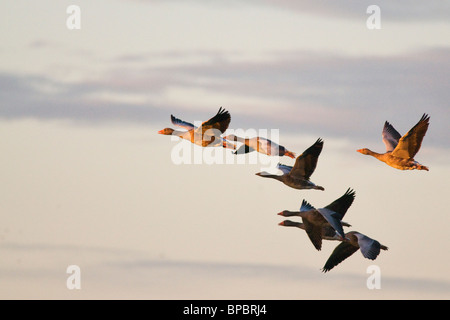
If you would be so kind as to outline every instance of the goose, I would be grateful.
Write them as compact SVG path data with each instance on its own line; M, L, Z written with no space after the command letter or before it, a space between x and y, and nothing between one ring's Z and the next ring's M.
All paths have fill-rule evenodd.
M323 226L321 232L321 236L323 240L340 240L341 238L334 229L330 226ZM289 227L296 227L305 230L306 228L304 223L294 221L290 220L285 220L281 222L277 225ZM340 223L344 226L350 227L351 225L345 222Z
M322 269L323 272L327 272L346 259L356 252L359 249L364 257L371 260L375 260L379 254L381 250L388 250L388 247L381 244L377 241L363 234L356 231L351 231L345 234L345 240L338 245L335 248Z
M386 152L381 154L373 151L367 148L356 150L365 155L370 155L392 167L401 170L424 170L429 171L428 167L425 166L414 160L414 158L421 146L422 141L428 129L430 117L424 113L420 121L403 136L401 136L395 128L387 121L385 122L382 133L382 140L386 147Z
M325 207L317 209L305 200L303 200L299 211L293 211L285 210L277 214L286 217L297 216L301 217L307 234L315 248L320 251L322 244L322 240L323 228L332 227L335 231L341 240L345 240L345 232L344 234L342 219L353 202L355 198L355 191L350 188L348 188L344 195L334 201ZM346 222L345 226L349 226Z
M224 137L223 139L231 141L240 142L244 144L234 152L232 153L237 154L243 154L255 151L271 156L287 156L295 160L295 153L288 150L284 147L274 142L269 139L261 137L245 138L239 137L233 134Z
M320 137L314 144L297 157L293 167L278 163L277 168L283 172L283 175L275 175L264 172L255 173L257 175L266 178L272 178L277 180L294 189L309 189L324 190L323 186L319 186L310 181L310 177L314 171L316 167L318 159L323 147L323 141Z
M183 139L185 139L203 147L213 147L222 146L225 148L236 149L235 145L220 137L227 129L231 120L231 117L228 111L220 107L219 111L211 119L204 121L200 127L196 127L191 123L181 120L171 115L171 122L175 125L185 129L188 131L180 131L169 128L165 128L157 132L160 134L177 136Z

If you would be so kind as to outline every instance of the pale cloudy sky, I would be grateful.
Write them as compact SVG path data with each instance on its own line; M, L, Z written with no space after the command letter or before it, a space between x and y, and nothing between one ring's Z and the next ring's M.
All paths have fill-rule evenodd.
M444 200L448 193L450 146L448 141L450 48L449 3L442 1L343 1L338 4L333 1L76 1L81 10L81 30L66 29L66 9L73 1L3 1L0 5L0 126L2 155L1 177L2 211L0 225L0 298L128 298L171 299L224 298L228 299L431 298L446 299L450 298L448 215ZM231 129L280 129L280 142L299 154L321 136L326 142L312 181L324 186L326 191L298 191L253 175L261 169L260 164L210 165L175 165L170 157L177 142L155 132L170 125L170 113L189 121L203 121L215 114L221 105L232 113ZM390 247L372 263L357 253L327 274L319 272L336 243L326 242L322 251L316 252L303 231L279 227L276 213L284 209L297 210L303 198L320 208L342 195L349 186L356 190L356 199L345 218L354 228ZM381 131L384 121L388 120L403 134L417 122L424 112L431 115L431 125L416 160L430 167L430 172L400 172L354 151L364 146L382 152ZM68 290L66 268L75 263L82 271L82 290ZM367 290L367 268L374 263L382 270L382 289ZM368 30L366 8L373 3L381 8L381 30Z

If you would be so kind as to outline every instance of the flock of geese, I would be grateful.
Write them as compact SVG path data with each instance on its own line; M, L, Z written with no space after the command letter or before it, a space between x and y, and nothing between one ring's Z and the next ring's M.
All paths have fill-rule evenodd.
M295 159L294 167L278 163L277 168L283 173L279 176L265 172L255 173L261 177L275 179L294 189L307 189L324 190L324 188L312 182L310 178L316 168L319 156L322 150L324 142L321 138L298 156L284 147L268 139L262 137L246 138L238 137L234 135L222 136L228 128L231 118L230 113L221 107L215 116L204 122L199 128L190 123L179 119L171 115L171 123L186 130L181 131L168 128L158 131L159 134L178 136L202 147L221 147L234 150L233 154L243 154L255 151L271 156L286 156ZM389 249L376 240L356 231L344 232L344 227L352 226L342 220L345 214L355 199L355 191L350 188L342 196L326 206L317 209L304 199L298 211L285 210L277 214L286 217L300 217L303 222L297 222L290 220L283 220L279 225L289 227L295 227L305 230L309 238L316 250L321 250L323 240L336 240L340 242L333 251L322 269L323 272L327 272L359 250L366 259L375 260L382 250ZM396 169L405 170L424 170L429 171L427 167L413 159L419 150L429 125L429 116L425 113L417 124L402 136L389 122L385 122L382 132L382 140L386 147L386 153L378 153L365 148L356 150L365 155L370 155ZM240 148L236 147L236 142L241 143Z

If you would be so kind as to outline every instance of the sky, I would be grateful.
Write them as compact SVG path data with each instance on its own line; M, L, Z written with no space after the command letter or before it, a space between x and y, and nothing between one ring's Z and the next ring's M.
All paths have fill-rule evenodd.
M1 150L0 299L446 299L450 298L448 211L444 204L450 176L449 110L450 56L450 5L443 1L340 1L216 1L135 1L122 0L76 1L80 9L80 29L69 29L66 23L71 15L67 9L74 1L17 1L0 3L0 144ZM294 159L258 155L258 162L251 162L249 156L232 157L223 150L206 150L156 133L171 124L170 114L190 122L200 122L211 118L222 106L232 114L229 132L240 129L266 134L276 131L280 144L299 154L321 137L325 145L311 180L326 190L293 190L273 180L259 178L254 174L279 161L292 166ZM358 252L324 275L320 270L338 242L328 241L317 252L303 230L278 226L280 210L298 210L303 199L317 207L326 206L352 187L357 195L344 219L352 228L390 247L371 262ZM403 135L426 113L430 115L430 126L416 159L431 171L399 171L355 151L363 146L382 153L381 129L387 120ZM223 154L222 159L236 159L232 163L192 164L193 156L205 152ZM75 264L81 271L81 289L69 289L67 267ZM368 268L374 264L381 272L381 289L368 289ZM375 3L380 9L380 29L369 29L367 8ZM175 164L173 154L181 148L192 152L184 164Z

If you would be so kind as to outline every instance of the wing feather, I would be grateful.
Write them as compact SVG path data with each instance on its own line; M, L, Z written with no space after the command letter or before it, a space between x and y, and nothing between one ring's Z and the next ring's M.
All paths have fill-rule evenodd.
M321 209L317 209L317 210L328 222L336 231L340 236L344 238L345 234L341 223L340 216L340 215L333 211L326 208L319 208Z
M382 140L384 143L386 147L386 151L389 152L393 151L396 147L401 137L400 133L388 122L386 121L383 128L382 135Z
M322 269L323 272L327 272L352 255L358 250L358 247L353 246L353 245L348 242L341 242L340 244L335 247L337 248L335 248Z
M223 134L227 129L231 120L231 117L228 111L227 111L221 107L220 108L216 115L210 119L202 123L202 129L203 133L208 130L214 129L218 130Z
M375 260L379 254L381 249L381 246L379 242L367 236L360 233L355 233L355 237L356 236L358 240L358 244L360 248L362 255L366 258L371 260Z
M305 211L307 211L315 209L310 203L305 200L303 200L300 208L300 212Z
M281 170L284 174L289 174L293 167L292 166L284 165L280 163L277 164L277 169Z
M318 159L323 147L323 141L320 137L314 144L307 149L300 155L296 159L294 166L290 173L291 177L295 178L299 178L308 180L314 171L317 165Z
M355 192L352 188L348 188L344 195L334 201L330 204L325 207L325 208L333 211L339 214L340 220L342 220L349 207L351 206L355 198Z
M177 118L172 115L171 116L171 122L175 125L181 127L190 131L191 130L196 129L196 128L193 124L182 120Z
M321 250L322 242L322 228L313 224L306 219L301 218L305 227L305 230L309 238L316 249L316 250L320 251Z
M396 147L391 154L397 157L407 159L413 159L419 150L421 146L424 137L427 131L429 124L429 116L426 114L424 114L417 124L407 132L404 136L400 138L399 142Z

